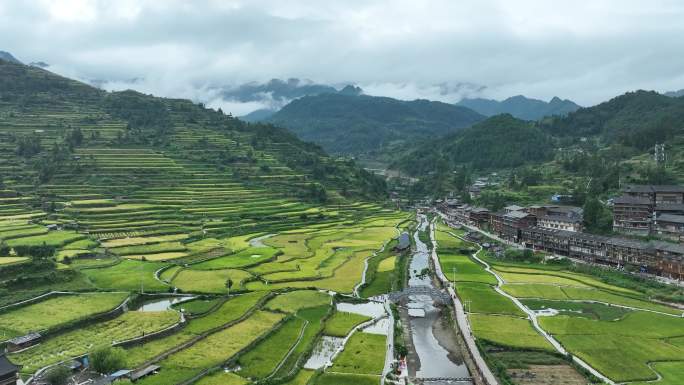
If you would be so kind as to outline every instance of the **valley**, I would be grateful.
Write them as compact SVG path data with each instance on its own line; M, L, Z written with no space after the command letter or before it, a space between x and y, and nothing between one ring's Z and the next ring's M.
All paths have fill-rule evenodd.
M111 4L85 1L75 4L48 1L21 8L0 4L1 30L36 28L0 52L0 385L671 385L684 382L684 98L679 91L676 54L656 69L641 65L650 50L631 60L586 39L591 18L561 30L535 24L545 7L491 4L466 24L455 16L478 9L462 6L428 17L436 2L387 7L361 4L247 4L239 0L228 4ZM612 35L626 35L631 46L661 30L644 32L641 23L655 13L635 6L639 22L624 21L644 36L637 38L609 26L615 15L602 16ZM554 26L573 13L556 3L545 21ZM30 10L43 21L27 23L21 14ZM544 38L535 38L527 23L545 31ZM587 61L566 69L571 56ZM502 19L482 27L484 15ZM82 44L53 52L67 41ZM474 66L479 48L488 53ZM450 44L466 37L467 45Z

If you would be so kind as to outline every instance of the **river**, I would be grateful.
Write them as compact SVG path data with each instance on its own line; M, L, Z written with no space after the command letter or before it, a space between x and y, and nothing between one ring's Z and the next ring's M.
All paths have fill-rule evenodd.
M430 296L420 295L411 295L407 304L409 311L408 321L412 340L414 360L409 360L409 373L411 377L420 378L436 378L440 377L457 378L469 377L469 373L456 342L456 337L451 326L443 317L439 308L435 306ZM430 266L429 261L429 253L427 245L420 240L417 231L414 235L416 246L409 268L409 287L428 286L436 287L429 274L421 275L422 271ZM420 216L420 229L425 230L428 225L427 218ZM444 381L431 381L430 384L438 385L451 383Z

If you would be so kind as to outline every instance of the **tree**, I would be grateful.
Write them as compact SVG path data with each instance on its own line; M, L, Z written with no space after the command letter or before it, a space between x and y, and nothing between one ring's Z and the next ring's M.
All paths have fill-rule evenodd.
M95 349L90 355L90 359L93 369L97 372L103 374L111 373L122 368L126 365L126 354L123 349L109 346L102 346Z
M228 293L230 293L230 289L232 288L233 284L234 284L232 279L228 278L226 282L226 288L228 289Z
M0 257L2 257L9 256L11 249L6 243L2 242L0 242Z
M64 366L58 365L48 371L45 377L46 381L51 385L66 385L71 375L70 370Z
M589 232L598 233L606 233L611 231L612 225L612 216L609 210L608 211L596 197L589 197L584 204L584 225Z

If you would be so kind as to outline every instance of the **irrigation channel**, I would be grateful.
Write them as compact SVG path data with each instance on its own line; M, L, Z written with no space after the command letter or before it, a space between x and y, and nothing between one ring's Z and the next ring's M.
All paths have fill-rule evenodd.
M440 308L435 306L434 299L429 295L420 294L418 295L409 295L407 300L403 301L400 307L401 316L404 327L409 333L411 342L407 343L409 351L407 363L408 376L413 382L434 385L459 384L470 383L470 381L457 381L457 379L465 379L470 378L470 374L464 362L462 351L456 342L455 332ZM418 230L414 235L416 248L410 261L408 285L409 289L427 287L435 291L439 290L430 274L424 274L428 271L430 264L430 255L427 245L419 239ZM419 230L424 231L428 230L428 220L423 216L419 216L420 220Z

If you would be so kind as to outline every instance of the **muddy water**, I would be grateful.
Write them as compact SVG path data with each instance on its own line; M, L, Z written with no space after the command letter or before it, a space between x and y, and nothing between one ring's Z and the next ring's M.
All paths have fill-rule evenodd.
M456 378L469 377L469 373L455 343L453 334L448 323L444 321L440 310L434 306L430 296L416 295L409 298L408 308L413 309L423 309L424 317L409 317L411 334L414 348L420 362L416 369L415 377L420 378L434 378L441 377ZM416 244L416 251L412 258L410 266L409 287L434 285L429 275L419 276L422 270L429 267L429 255L427 246L420 241L417 232L414 236ZM427 221L422 216L421 229L426 229ZM436 382L429 384L447 384L448 382ZM420 310L412 314L423 314Z
M177 296L169 298L169 297L158 299L148 299L143 302L140 307L136 309L136 311L149 312L153 312L169 310L172 305L179 303L188 301L194 298L194 296Z

